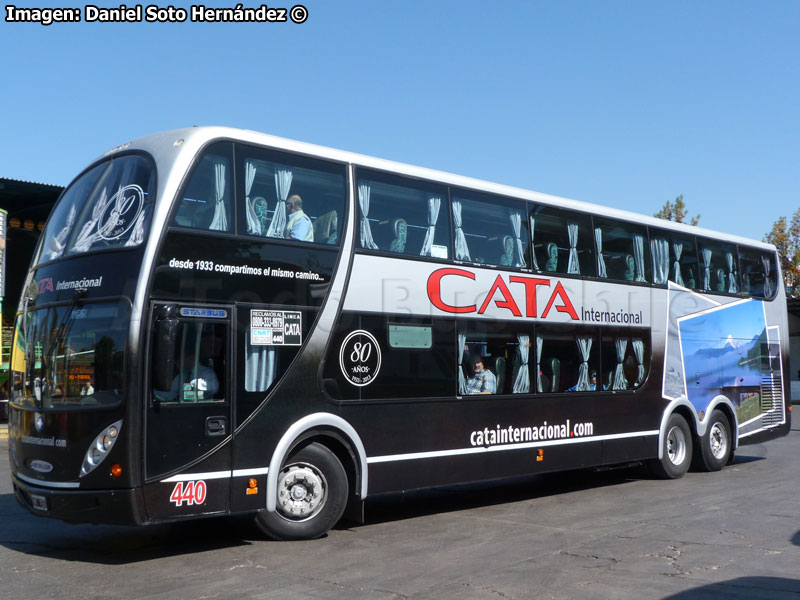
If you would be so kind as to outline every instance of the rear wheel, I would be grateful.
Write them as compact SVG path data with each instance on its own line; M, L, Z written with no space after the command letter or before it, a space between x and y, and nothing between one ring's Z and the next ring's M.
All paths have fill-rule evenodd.
M650 461L650 468L657 477L665 479L674 479L682 477L689 469L692 459L692 437L690 429L685 419L680 414L672 413L667 422L666 433L662 441L662 458Z
M696 451L695 461L698 468L704 471L719 471L728 463L732 452L732 442L731 429L727 417L719 410L714 410L711 415L705 435L699 438L699 447Z
M287 459L278 476L277 495L277 507L275 512L262 511L256 515L256 523L265 534L274 539L281 540L313 539L324 535L341 517L345 509L348 490L346 472L338 458L326 447L317 443L312 443L294 453Z

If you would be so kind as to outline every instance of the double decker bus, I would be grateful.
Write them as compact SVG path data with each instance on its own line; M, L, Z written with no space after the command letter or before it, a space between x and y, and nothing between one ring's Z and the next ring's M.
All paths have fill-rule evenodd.
M773 245L593 205L246 131L212 127L171 131L142 138L109 151L81 173L63 193L47 223L30 269L16 318L11 365L9 451L15 496L33 514L75 522L145 524L251 512L261 530L277 539L320 537L344 515L359 519L366 499L377 494L565 470L645 461L662 478L679 478L690 468L717 471L729 462L737 445L787 435L790 419L786 301Z

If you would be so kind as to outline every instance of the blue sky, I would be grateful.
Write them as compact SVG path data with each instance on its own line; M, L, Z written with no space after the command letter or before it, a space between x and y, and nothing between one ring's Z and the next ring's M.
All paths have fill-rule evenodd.
M143 134L197 124L241 127L647 214L683 193L691 214L702 213L701 226L760 239L780 215L789 217L800 205L800 35L800 2L582 2L368 1L304 0L310 15L305 24L56 24L49 26L0 22L0 55L4 56L0 127L0 176L63 184L103 151ZM48 6L83 8L84 3L56 2ZM236 3L210 0L206 6L231 7Z

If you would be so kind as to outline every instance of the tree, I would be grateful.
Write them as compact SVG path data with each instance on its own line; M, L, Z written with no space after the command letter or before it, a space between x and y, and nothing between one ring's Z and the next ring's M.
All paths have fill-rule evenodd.
M787 224L787 218L783 216L777 219L769 233L764 236L763 240L776 246L778 253L787 295L794 297L800 296L800 208L792 216L791 222Z
M701 215L699 214L691 218L691 220L687 221L687 213L686 208L682 194L676 198L674 203L667 201L660 211L654 214L655 217L681 223L688 223L694 226L698 224Z

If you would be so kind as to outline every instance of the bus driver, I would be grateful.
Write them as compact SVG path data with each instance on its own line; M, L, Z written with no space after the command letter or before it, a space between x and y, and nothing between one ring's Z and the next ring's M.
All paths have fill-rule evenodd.
M214 370L196 361L192 352L184 355L182 368L173 380L165 401L192 402L214 399L219 389L219 382Z

